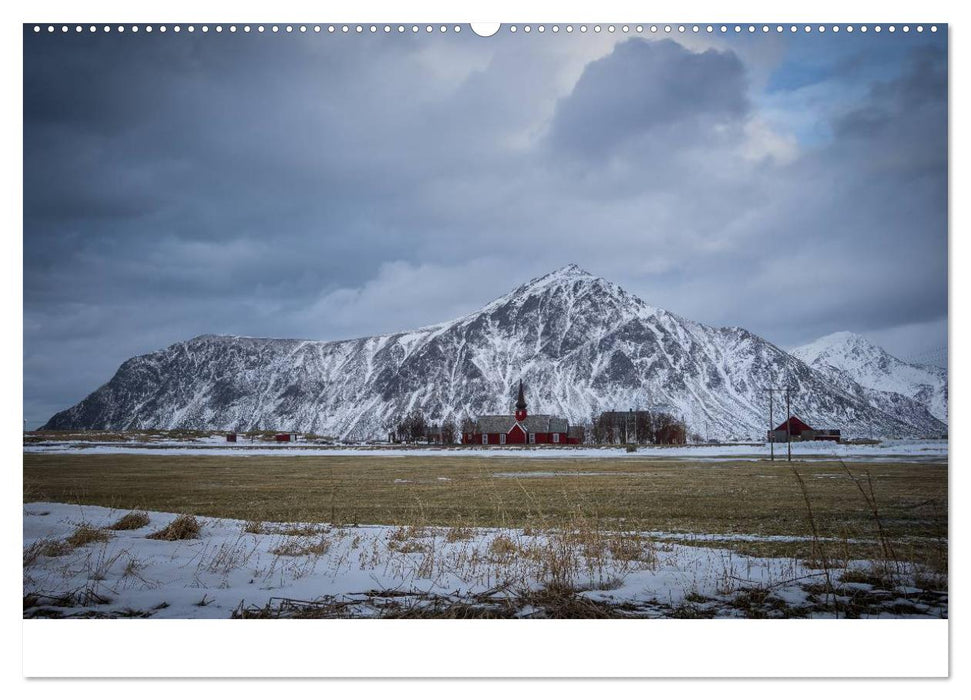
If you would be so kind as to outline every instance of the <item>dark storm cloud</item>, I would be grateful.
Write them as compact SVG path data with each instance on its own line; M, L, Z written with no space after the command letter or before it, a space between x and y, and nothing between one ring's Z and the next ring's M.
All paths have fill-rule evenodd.
M880 37L878 62L849 37L822 39L816 48L803 37L643 39L506 35L483 41L471 35L316 36L235 34L37 35L25 33L24 296L25 412L37 424L105 382L122 360L204 332L332 339L409 328L463 315L533 276L573 261L658 305L705 323L745 326L785 346L842 328L900 338L895 327L938 333L946 307L946 55L941 37ZM812 70L795 74L792 56L814 59Z
M571 93L559 103L549 131L553 149L578 152L586 155L603 154L659 131L668 137L706 132L697 122L736 120L747 111L744 68L738 56L731 52L710 49L702 53L694 53L669 39L656 42L633 40L619 44L612 53L588 65Z

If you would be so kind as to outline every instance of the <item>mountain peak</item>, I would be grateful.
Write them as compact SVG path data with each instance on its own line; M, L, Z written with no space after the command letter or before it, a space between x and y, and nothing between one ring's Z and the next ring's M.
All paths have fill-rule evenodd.
M483 311L510 302L561 290L578 282L582 282L607 284L606 282L584 270L577 265L572 263L546 274L532 279L528 282L519 286L511 292L497 299L485 307Z
M584 270L578 265L574 263L571 263L555 271L551 274L567 275L572 276L592 276L588 272Z
M580 279L596 279L596 277L583 269L575 263L571 263L544 275L533 279L525 286L529 287L556 281L570 281Z
M841 353L850 350L864 351L885 353L885 351L864 336L850 331L839 331L821 337L811 342L793 349L792 353L796 355L805 361L812 363L818 358L827 356L837 351Z
M860 334L849 331L839 331L827 335L817 339L817 343L833 345L840 344L861 344L874 345L871 341L864 336Z
M926 406L931 415L943 421L947 422L947 381L946 370L907 363L894 356L864 336L846 331L841 331L824 336L808 344L792 349L790 353L812 367L830 375L834 382L838 384L843 381L839 373L844 373L866 389L885 392L910 398L918 401ZM838 374L831 373L834 368Z
M927 411L928 405L946 418L946 376L931 376L925 370L892 362L856 344L828 340L821 348L828 361L810 368L754 334L726 333L653 308L613 283L571 264L535 279L468 316L415 331L332 342L206 336L126 361L111 380L78 404L52 417L47 428L166 428L296 430L357 440L386 435L399 416L419 408L430 421L507 411L513 380L524 379L535 414L556 413L579 425L603 410L666 405L694 430L707 429L718 439L764 436L764 394L756 388L791 374L796 406L807 421L861 435L862 431L901 436L938 434L947 428ZM864 388L870 376L874 385L890 387L893 396ZM829 363L839 360L848 371L831 376ZM851 369L862 379L846 380Z

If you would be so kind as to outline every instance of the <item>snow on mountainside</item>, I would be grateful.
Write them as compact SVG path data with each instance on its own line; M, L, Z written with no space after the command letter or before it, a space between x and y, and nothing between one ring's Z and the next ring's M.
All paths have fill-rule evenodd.
M891 355L862 336L847 332L837 332L790 351L793 355L801 359L815 369L829 375L837 381L844 381L847 377L868 390L906 397L925 405L930 413L941 421L947 422L948 402L947 370L939 367L906 363ZM875 396L874 401L891 401L896 399Z
M594 412L666 405L683 415L690 431L720 439L763 439L768 423L766 387L788 383L793 389L793 412L820 428L841 428L845 435L881 435L903 437L938 435L947 428L913 400L897 406L870 404L863 387L852 382L837 383L771 343L740 328L712 328L648 305L611 283L571 265L525 284L468 316L415 331L333 342L202 336L125 362L109 382L75 406L54 416L45 427L121 429L143 428L262 429L295 430L352 439L382 437L396 417L418 407L432 420L511 411L516 385L524 379L530 412L563 414L573 423L588 422Z

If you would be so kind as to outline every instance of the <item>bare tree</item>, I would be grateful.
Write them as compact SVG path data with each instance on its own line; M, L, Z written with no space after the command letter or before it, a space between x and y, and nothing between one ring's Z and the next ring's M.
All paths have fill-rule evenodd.
M684 444L686 441L686 433L684 424L680 420L667 413L661 412L655 415L655 442L658 444Z
M602 427L601 415L593 412L591 416L590 433L589 433L591 441L596 444L602 444L604 437Z
M420 409L416 408L409 415L407 419L409 433L412 442L417 442L425 438L428 426L426 419Z
M456 430L456 426L451 418L447 418L442 424L441 429L441 433L443 444L450 445L455 443Z
M635 441L639 444L649 444L653 442L653 416L650 411L636 411L634 423Z

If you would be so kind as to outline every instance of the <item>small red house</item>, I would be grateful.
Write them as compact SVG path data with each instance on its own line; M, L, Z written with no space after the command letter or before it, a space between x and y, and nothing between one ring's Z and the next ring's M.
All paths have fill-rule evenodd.
M814 429L796 416L792 416L768 433L768 441L773 442L802 441L830 441L839 442L841 438L840 430L828 429Z
M523 385L520 380L519 391L515 413L511 415L487 415L478 417L473 433L462 433L462 444L483 445L550 444L578 444L581 438L575 430L572 435L567 419L549 415L528 415Z
M274 435L274 440L277 442L297 442L298 437L296 433L283 433Z

